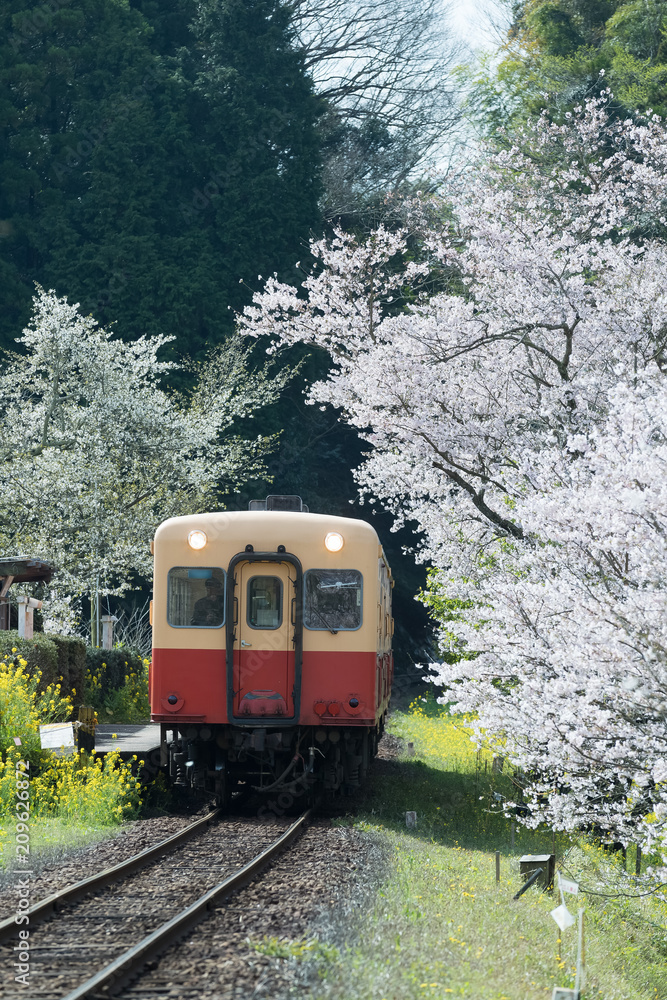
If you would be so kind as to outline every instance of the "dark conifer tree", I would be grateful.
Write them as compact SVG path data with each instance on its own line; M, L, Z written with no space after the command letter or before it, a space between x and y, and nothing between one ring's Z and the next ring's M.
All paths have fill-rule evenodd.
M219 0L198 5L191 0L131 5L117 0L72 0L66 5L22 10L25 0L0 0L0 108L2 115L0 151L0 345L9 347L26 320L34 281L77 300L102 323L116 322L124 337L161 332L177 335L179 353L197 353L232 330L233 310L243 305L258 275L276 271L290 277L311 228L318 225L319 159L316 126L319 108L298 54L293 50L285 12L277 0Z
M309 233L320 228L320 135L316 132L321 106L304 71L302 55L292 37L286 4L273 0L57 0L32 8L26 0L0 0L0 347L11 347L28 319L35 281L79 302L104 325L114 322L123 338L160 332L176 335L175 354L197 354L232 331L235 310L243 307L262 276L277 271L282 280L297 282L296 260L305 258ZM357 434L338 422L335 414L303 405L302 384L321 376L327 359L311 356L281 403L262 416L262 432L284 431L270 468L274 482L255 484L259 496L271 491L301 492L315 511L370 515L350 504L357 494L350 470L361 458ZM424 625L411 598L419 583L409 562L397 573L412 645ZM243 496L229 497L231 507L243 505ZM396 542L385 529L384 541Z

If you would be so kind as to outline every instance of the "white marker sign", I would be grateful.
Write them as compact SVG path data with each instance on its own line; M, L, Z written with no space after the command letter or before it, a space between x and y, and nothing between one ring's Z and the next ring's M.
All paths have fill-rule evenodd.
M561 905L550 912L550 914L558 926L561 931L563 931L575 923L575 919L563 902Z
M62 750L66 753L70 753L74 751L75 745L73 729L72 723L60 723L56 724L48 724L40 726L40 741L42 749L51 749L57 752Z
M559 888L563 891L573 894L578 894L578 883L572 880L565 879L559 872Z

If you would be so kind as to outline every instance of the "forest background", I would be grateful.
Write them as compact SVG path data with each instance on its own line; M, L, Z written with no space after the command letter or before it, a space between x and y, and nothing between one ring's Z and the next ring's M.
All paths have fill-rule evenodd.
M117 598L148 575L147 545L159 518L216 503L242 507L251 495L300 492L313 511L358 512L357 474L379 526L397 572L398 666L429 658L426 612L413 599L423 572L399 550L418 545L417 524L431 537L422 554L438 566L425 599L445 633L463 623L444 655L457 666L447 683L477 685L476 640L489 626L494 593L481 584L517 555L503 580L509 607L519 580L538 574L531 599L558 571L552 548L582 545L564 519L538 544L545 516L522 508L528 486L549 495L555 473L574 496L593 468L585 454L597 454L597 480L623 493L610 446L642 425L633 407L644 404L645 452L658 462L653 401L663 362L664 135L650 112L664 110L666 4L531 2L505 8L508 26L496 51L466 60L447 27L446 6L438 0L283 0L135 3L112 0L52 0L39 6L1 3L0 345L8 352L1 376L3 420L2 549L51 557L61 568L65 597L93 592ZM520 410L529 393L513 371L507 384L513 411L456 416L480 447L460 461L444 450L418 483L428 429L418 424L421 413L456 411L441 393L455 358L498 340L527 351L536 393L533 413ZM603 772L596 795L615 802L618 830L660 798L665 780L659 721L645 711L647 677L641 673L620 711L627 732L646 726L651 749ZM405 382L402 406L427 372L426 393L412 410L419 446L402 453L390 407L367 394L369 373L385 371L384 391ZM635 592L661 593L661 579L632 579L632 564L613 555L607 576L593 559L576 586L619 585L616 610ZM516 696L517 670L509 640L505 675L501 669L504 611L499 607L494 661L486 693L499 710ZM573 333L579 323L590 381L553 391L551 364L570 386ZM485 558L453 507L468 496L491 536ZM446 338L480 328L480 339L447 356L443 379L433 380ZM535 296L535 262L545 262L531 323L517 305L517 274ZM399 369L410 322L429 361ZM588 709L606 712L627 678L613 675ZM451 589L452 542L476 555ZM527 442L536 454L527 480L508 485ZM612 383L634 350L635 380L620 397ZM651 680L660 687L665 649L650 635ZM519 328L488 334L506 319L508 296L523 315ZM560 661L551 664L520 687L543 704L539 686ZM494 346L470 371L502 371ZM550 406L558 426L553 440L536 427ZM650 508L646 550L665 534ZM561 326L569 346L560 362L549 339ZM553 805L570 812L574 793L556 786ZM245 331L261 337L257 345L235 333L236 317L246 309ZM280 351L267 368L265 336L279 339ZM576 319L543 323L549 307ZM477 190L462 194L467 178L478 178ZM581 802L594 801L583 775ZM569 774L567 761L554 764L554 775ZM636 788L638 760L649 766ZM525 764L544 759L540 744ZM582 700L574 677L568 694ZM475 576L482 590L465 591Z
M330 0L133 3L113 0L57 0L29 5L13 0L0 5L0 348L12 353L32 314L36 284L76 304L117 342L149 341L161 364L137 373L137 357L116 355L115 389L127 378L135 396L156 407L154 392L164 390L193 412L218 411L212 437L231 455L207 474L190 451L192 475L181 475L188 446L180 447L168 483L156 460L171 432L155 433L123 404L104 412L109 396L99 339L82 356L43 346L37 333L5 362L3 392L5 434L2 551L40 551L65 569L68 589L121 595L128 582L140 583L150 566L138 543L123 547L118 514L132 513L134 533L147 543L158 520L212 502L244 507L248 498L273 492L302 494L311 509L354 516L357 493L350 470L360 461L360 439L333 414L304 406L303 387L326 369L325 356L293 350L282 361L284 370L302 366L279 400L284 381L274 368L273 404L253 414L269 398L235 351L236 365L218 356L219 392L201 384L195 370L212 349L232 351L235 317L268 274L299 284L308 267L308 238L326 231L334 219L363 231L386 212L386 197L412 188L459 116L449 72L456 54L439 0L421 3ZM397 605L412 639L403 641L404 651L427 644L426 617L412 599L423 578L410 559L403 561ZM142 515L146 483L157 479L161 501ZM139 434L145 444L143 456L129 455L126 442ZM191 423L190 432L210 445L212 430ZM39 524L67 524L56 541ZM119 426L117 451L99 443ZM232 406L220 403L244 382L246 389ZM72 413L73 387L90 386ZM401 544L388 541L395 562L401 560ZM261 367L261 350L247 364ZM215 485L216 499L200 489ZM81 340L81 323L69 339ZM43 404L50 392L56 408ZM24 454L21 469L9 468Z
M92 318L118 342L150 340L155 366L137 371L137 357L116 358L115 390L125 380L135 397L156 408L155 390L165 390L193 411L217 410L217 427L190 426L190 442L218 440L215 458L206 471L184 444L174 459L171 479L157 461L173 428L156 433L118 401L110 411L104 373L109 351L90 341L87 370L78 354L39 348L39 333L5 364L3 390L5 434L2 551L40 551L64 569L66 589L120 596L129 581L139 583L151 570L142 547L161 518L213 503L243 507L249 498L273 492L301 494L312 510L355 515L357 492L351 472L362 454L359 438L332 413L305 406L303 387L326 369L325 356L295 350L281 360L284 371L301 365L287 390L275 369L272 402L240 358L217 360L218 392L201 384L194 370L212 349L231 351L236 316L269 273L298 284L308 268L308 238L326 231L334 219L363 231L386 212L386 197L412 188L460 115L450 74L456 52L440 0L420 4L365 2L191 2L145 3L51 0L45 4L0 3L0 348L13 352L33 312L36 284L79 305L79 316ZM388 536L393 563L402 562L397 599L404 655L428 644L427 617L413 599L424 576ZM131 510L136 544L123 543L123 524ZM139 435L146 446L138 462L125 443ZM146 482L158 483L159 503L146 506ZM91 387L72 413L73 388ZM117 426L117 449L99 444ZM39 527L65 523L57 539ZM249 368L261 366L261 351L254 352ZM56 408L42 405L50 393L59 400ZM226 405L243 381L242 399ZM195 472L182 476L187 454ZM80 323L69 341L82 340ZM390 519L378 525L387 538ZM23 453L22 468L8 471Z
M31 316L35 284L53 290L124 342L150 337L162 363L159 386L182 392L196 385L191 365L232 339L236 315L270 274L297 286L310 269L309 238L329 233L334 223L361 236L381 222L394 229L404 220L399 205L415 191L446 190L447 179L465 166L468 150L482 137L501 143L500 129L515 130L548 99L555 113L611 84L620 109L665 109L665 4L542 2L495 5L497 48L473 55L458 43L445 0L409 4L404 0L270 0L161 3L57 0L36 4L0 2L0 348L11 351ZM225 410L211 434L253 440L260 433L265 444L240 451L205 479L225 501L242 507L251 495L300 492L313 510L359 514L354 478L365 446L337 412L304 405L304 387L320 377L328 364L323 353L293 350L280 360L285 372L299 362L299 373L272 403L255 381L257 415L247 403ZM410 526L396 536L387 534L392 517L366 507L362 514L375 517L395 566L399 564L397 596L399 662L423 658L430 646L428 619L413 597L424 584L423 571L401 551L412 543ZM3 496L4 551L44 544L33 521L29 531L16 514L17 502L35 508L26 467ZM129 575L147 570L135 547L129 562L116 551L102 560L102 593L120 593ZM75 533L92 550L102 531L87 511L62 543L71 549ZM105 470L106 478L126 479L127 455ZM5 368L5 418L17 371ZM17 454L17 436L9 434L3 458ZM87 565L81 572L99 581L100 568ZM146 480L157 474L154 460L144 469ZM19 425L27 421L25 386ZM39 394L31 414L40 423ZM78 463L92 464L90 447ZM134 510L138 488L125 505ZM149 534L152 509L141 529Z

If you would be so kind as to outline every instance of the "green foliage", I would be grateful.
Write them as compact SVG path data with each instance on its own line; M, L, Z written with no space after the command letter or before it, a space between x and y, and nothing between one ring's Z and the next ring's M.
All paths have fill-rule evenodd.
M667 28L667 4L653 0L631 0L631 2L621 4L605 24L605 46L613 48L618 56L624 53L647 63L647 69L654 65L664 63L667 52L665 44Z
M319 106L291 40L286 7L277 0L178 0L172 5L85 0L16 11L19 3L0 0L0 115L7 124L0 136L0 303L0 346L10 346L27 320L34 281L78 301L102 324L115 322L125 338L161 333L177 335L179 353L197 353L223 339L232 329L233 311L248 302L248 284L273 271L292 277L302 243L319 220L319 155L316 128Z
M148 699L148 677L149 661L126 649L118 648L107 650L86 646L82 640L75 637L37 633L29 640L19 638L17 631L0 631L0 658L18 663L21 657L24 673L30 680L30 690L37 692L40 697L48 691L57 689L69 706L66 717L70 716L73 707L82 704L90 705L97 711L100 722L118 722L133 723L147 720L150 715Z
M656 62L650 59L641 60L622 49L615 53L612 84L615 90L628 108L646 109L651 108L664 115L667 106L667 61Z
M36 678L38 684L46 687L59 683L59 662L60 656L58 647L53 638L42 633L35 633L33 639L28 640L20 637L17 630L0 631L0 658L19 656L25 660L26 665L25 669L26 673Z
M149 661L122 649L103 650L89 647L86 652L87 656L84 692L85 703L95 709L100 723L111 722L134 723L149 720L150 708L148 698L148 681Z
M474 652L468 652L457 643L453 634L446 628L449 622L465 620L465 610L471 606L471 602L462 601L447 596L447 580L442 571L436 568L429 568L427 572L427 588L419 592L419 599L429 610L429 614L439 629L440 641L440 654L445 662L452 663L462 659L469 659L474 657Z
M584 39L578 30L572 14L566 10L562 9L557 2L546 2L532 8L526 20L528 28L533 31L539 39L542 48L546 54L557 56L567 56L575 49L581 47L584 43Z
M531 116L537 115L548 102L551 114L559 115L608 86L614 94L619 116L651 110L663 116L667 113L667 3L662 0L631 0L624 2L601 0L531 0L515 7L515 17L500 59L482 61L475 70L466 70L463 74L470 87L470 114L489 133L494 134L499 127L511 128Z
M22 639L16 630L0 631L0 657L12 656L15 652L26 660L26 673L36 677L39 690L58 684L64 696L68 696L75 705L81 704L86 670L86 645L80 638L55 634L34 633L33 639Z
M122 648L116 648L109 650L93 647L86 647L86 668L87 674L97 674L99 678L100 695L105 698L112 689L119 689L125 682L125 678L130 672L139 673L142 667L142 658L136 654Z
M48 637L55 645L58 657L57 669L62 691L69 695L75 705L83 703L83 697L86 669L86 646L83 640L73 636L65 636L53 634Z

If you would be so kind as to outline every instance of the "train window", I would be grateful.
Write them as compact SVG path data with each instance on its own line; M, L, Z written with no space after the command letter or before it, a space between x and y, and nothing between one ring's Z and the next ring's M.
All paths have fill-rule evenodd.
M362 575L358 570L307 570L304 579L305 595L304 618L305 627L312 630L327 630L332 631L355 630L361 626L362 616Z
M169 625L178 628L194 627L203 628L220 628L224 623L224 589L225 575L223 569L216 567L174 567L168 572L167 620Z
M248 582L247 611L247 620L249 627L257 629L278 629L282 623L282 583L279 578L272 576L254 576Z

